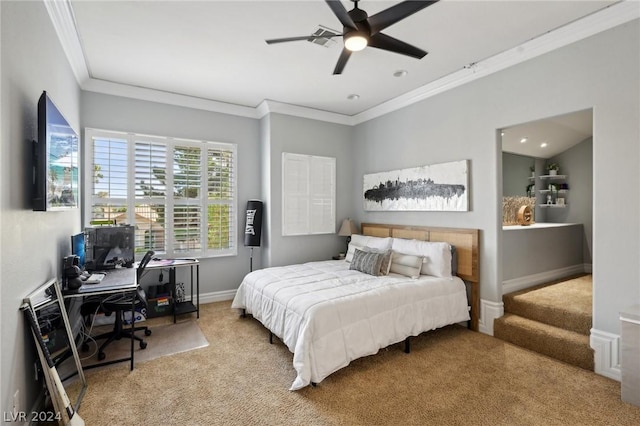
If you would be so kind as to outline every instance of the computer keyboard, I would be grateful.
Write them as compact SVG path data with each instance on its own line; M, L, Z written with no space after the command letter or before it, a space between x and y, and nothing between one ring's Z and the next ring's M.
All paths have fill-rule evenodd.
M86 284L95 284L99 283L104 279L105 275L106 274L100 273L93 273L83 282Z

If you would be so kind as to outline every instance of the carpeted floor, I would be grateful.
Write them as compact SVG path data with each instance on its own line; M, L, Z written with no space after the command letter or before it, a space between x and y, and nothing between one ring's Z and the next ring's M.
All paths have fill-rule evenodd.
M494 336L511 343L591 371L594 371L594 355L590 343L590 332L592 321L592 275L588 274L569 278L504 295L504 315L494 321Z
M87 372L89 386L79 412L89 426L121 424L144 425L397 425L640 425L640 408L621 402L619 383L596 374L534 353L486 335L469 331L461 326L452 326L413 337L411 354L405 354L400 344L381 350L378 354L354 361L347 367L333 374L314 388L308 387L296 392L287 390L295 377L291 354L277 338L272 346L268 342L268 333L255 319L239 317L230 307L230 301L203 305L198 325L211 345L203 348L138 363L132 372L125 364Z

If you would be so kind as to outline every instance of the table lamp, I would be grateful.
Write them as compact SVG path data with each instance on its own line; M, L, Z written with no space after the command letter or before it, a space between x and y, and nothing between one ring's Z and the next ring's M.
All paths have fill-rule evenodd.
M354 222L349 218L344 219L339 230L338 235L347 237L346 242L347 252L348 250L348 246L351 240L351 235L358 233L358 229Z

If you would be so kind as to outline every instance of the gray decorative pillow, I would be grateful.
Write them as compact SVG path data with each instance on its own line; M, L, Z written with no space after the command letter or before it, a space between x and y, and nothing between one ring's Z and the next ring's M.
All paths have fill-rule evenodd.
M384 255L380 253L367 252L359 249L355 249L354 253L349 269L352 270L357 270L364 273L375 276L380 276L380 266L382 262Z
M391 264L393 251L390 249L385 250L377 249L369 247L363 247L358 249L367 252L382 254L383 256L380 268L380 275L388 275L390 271Z

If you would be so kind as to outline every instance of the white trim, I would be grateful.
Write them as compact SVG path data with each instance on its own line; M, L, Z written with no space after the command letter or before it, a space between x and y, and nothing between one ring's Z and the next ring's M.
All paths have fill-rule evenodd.
M237 289L229 290L218 291L201 294L199 298L201 304L205 304L224 301L232 300L235 296Z
M269 113L277 113L311 119L340 124L349 125L351 126L356 124L352 116L305 107L271 100L264 100L257 108L258 119Z
M147 88L128 85L90 78L87 82L81 84L82 90L99 93L173 105L237 116L252 118L259 118L257 112L256 108L238 105L190 96L156 90Z
M480 305L479 332L493 336L493 329L494 319L504 316L504 306L503 302L494 302L482 299L481 298Z
M590 346L594 351L594 372L617 381L621 381L620 350L619 351L620 341L620 336L592 328L590 336Z
M52 22L78 82L82 90L114 95L252 118L261 118L270 112L276 112L294 116L353 126L381 116L504 69L631 21L640 18L640 9L636 0L624 0L597 12L533 39L507 51L473 64L412 91L355 115L351 116L268 100L264 100L255 108L139 87L125 85L91 78L76 27L70 0L44 0Z
M640 18L640 10L636 1L626 0L616 4L533 39L516 47L473 64L449 75L354 116L355 125L386 114L454 88L494 73L586 38L635 19Z
M568 267L547 271L540 273L525 276L503 281L503 294L510 293L562 278L573 275L585 272L585 264L579 264Z
M72 7L70 1L44 0L44 4L50 17L52 23L77 81L81 87L90 79L90 75L84 55L80 39L78 34Z

